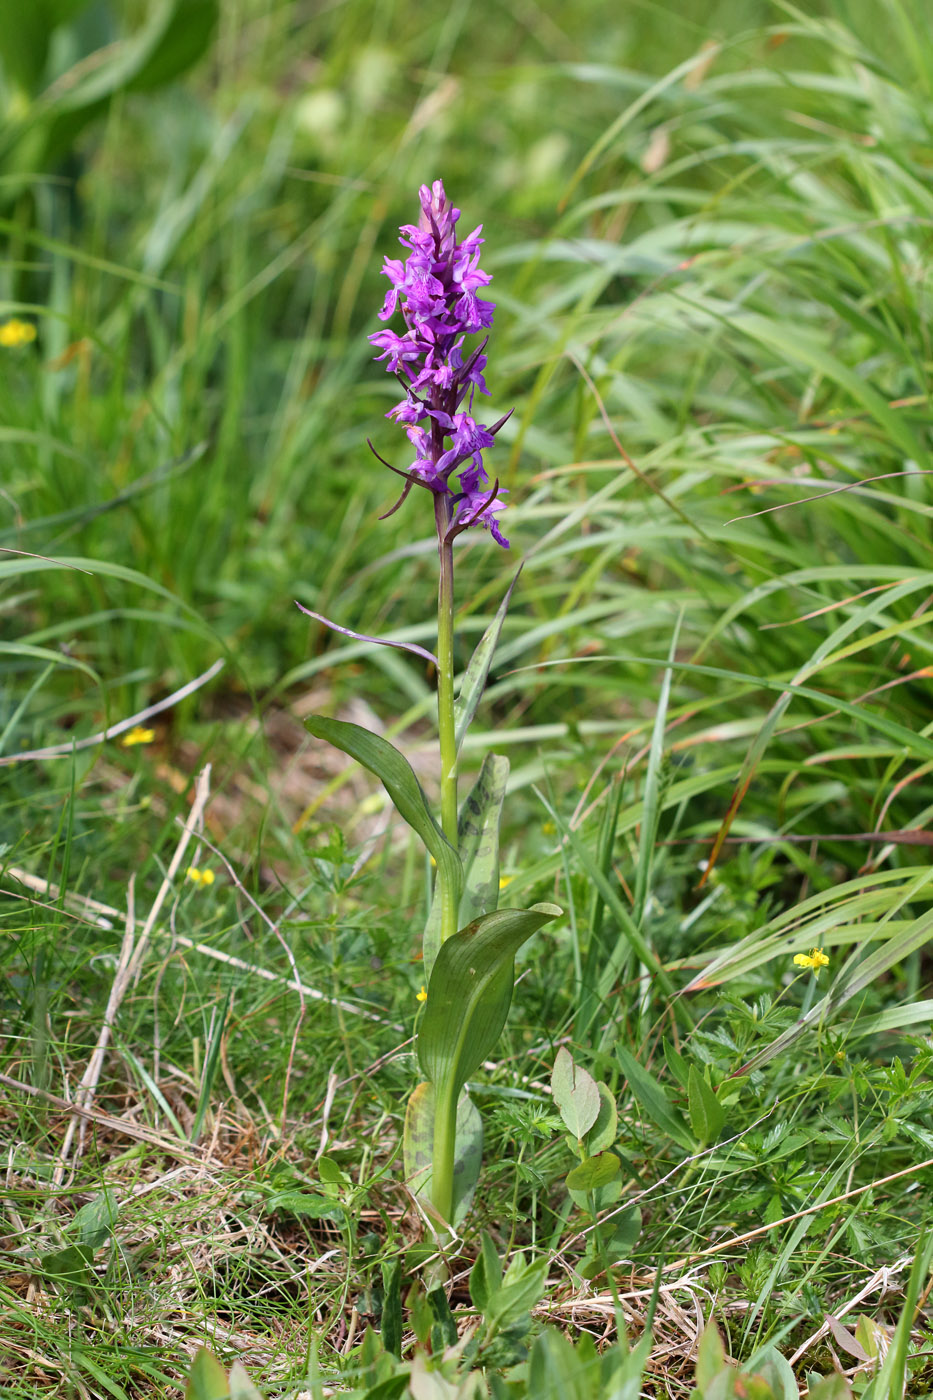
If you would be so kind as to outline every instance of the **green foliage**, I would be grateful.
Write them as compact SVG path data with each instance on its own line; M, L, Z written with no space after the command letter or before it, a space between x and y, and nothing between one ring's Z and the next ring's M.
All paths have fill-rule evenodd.
M0 546L0 652L0 1033L4 1121L3 1395L28 1400L55 1382L78 1395L172 1395L198 1341L215 1336L273 1394L357 1387L402 1394L414 1373L381 1345L386 1261L404 1259L403 1295L430 1253L402 1185L403 1110L417 1072L408 1048L430 892L419 838L390 820L374 779L302 738L309 708L386 732L434 801L432 675L414 657L329 634L291 606L294 598L357 629L433 647L434 545L413 501L383 522L393 487L364 444L392 453L388 389L364 343L382 294L379 265L421 179L443 175L468 227L483 220L499 311L488 376L496 412L516 405L490 461L509 489L512 553L524 570L502 615L503 574L479 539L457 549L460 703L486 695L459 747L464 794L492 752L510 763L496 868L486 851L476 913L552 900L566 911L518 950L510 1017L469 1095L485 1129L483 1186L448 1258L450 1300L425 1280L402 1325L419 1336L416 1384L522 1394L531 1366L542 1393L614 1393L575 1325L493 1338L488 1354L443 1358L481 1320L460 1291L483 1229L534 1261L551 1258L544 1310L589 1325L573 1290L590 1277L603 1325L617 1293L683 1278L711 1297L738 1372L767 1377L766 1344L791 1357L832 1315L869 1362L826 1333L795 1362L798 1388L840 1359L873 1386L872 1349L897 1334L877 1395L929 1392L929 1307L898 1264L923 1252L931 1222L930 961L929 509L930 28L921 0L830 0L791 9L721 0L643 7L425 7L309 6L230 0L202 63L145 91L129 73L171 6L41 3L2 23L3 314L35 325L36 341L0 350ZM54 1180L69 1109L99 1036L131 904L136 938L166 876L199 767L212 762L206 834L237 875L205 846L184 859L218 875L210 890L176 875L116 1020L93 1102L62 1182ZM557 1046L597 1083L600 1113L580 1145L547 1088ZM174 693L218 658L224 671L155 718L151 745L79 744ZM609 1184L570 1195L581 1160L617 1159ZM82 1214L108 1190L116 1207L84 1236ZM658 1349L650 1385L684 1384ZM840 1311L884 1267L891 1287ZM831 960L817 977L792 962L817 947ZM663 1321L664 1347L687 1348L671 1312ZM55 744L61 758L5 761Z

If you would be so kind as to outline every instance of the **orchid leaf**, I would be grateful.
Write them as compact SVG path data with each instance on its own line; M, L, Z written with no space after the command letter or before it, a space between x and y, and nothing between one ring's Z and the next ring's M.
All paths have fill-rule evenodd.
M413 771L404 756L387 741L357 725L321 716L311 716L304 722L314 736L325 740L360 763L380 779L399 813L420 838L435 860L442 878L450 882L458 902L462 886L462 868L459 856L445 838L431 811L426 797Z
M463 677L455 707L455 725L456 745L458 753L480 702L505 619L512 593L522 571L519 567L494 618L485 631L472 656Z
M406 1183L414 1195L428 1204L430 1199L434 1127L434 1086L427 1081L417 1086L410 1097L406 1112L403 1137L403 1152ZM483 1139L482 1121L478 1110L466 1092L461 1092L457 1103L453 1223L458 1224L466 1215L471 1205L481 1170Z
M514 956L520 946L547 922L559 916L562 911L554 904L539 904L526 911L506 909L484 915L443 942L432 970L417 1047L419 1060L426 1077L452 1104L467 1080L492 1050L504 1026L511 1000L514 977Z
M499 892L499 824L509 771L509 761L500 755L487 754L476 782L461 806L458 823L459 852L463 870L464 882L459 911L460 927L497 908ZM423 934L423 956L425 977L430 976L441 942L441 899L435 895Z
M461 807L458 825L460 854L464 867L464 886L460 907L460 926L464 927L480 916L494 911L498 905L499 889L499 826L510 766L508 758L491 753L486 755L479 776Z

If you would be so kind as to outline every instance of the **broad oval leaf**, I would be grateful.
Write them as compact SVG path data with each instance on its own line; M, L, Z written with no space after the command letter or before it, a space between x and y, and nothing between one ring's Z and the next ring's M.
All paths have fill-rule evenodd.
M586 1135L586 1147L589 1155L596 1155L611 1147L616 1139L618 1128L618 1113L615 1100L608 1086L600 1081L596 1085L600 1100L599 1113L593 1125Z
M569 1190L574 1191L588 1192L597 1190L616 1178L620 1170L620 1159L607 1151L587 1158L567 1173L566 1184Z
M596 1083L586 1070L576 1065L566 1047L561 1047L557 1054L551 1077L552 1094L566 1128L576 1140L580 1141L595 1123L600 1112L600 1095Z
M466 1081L492 1050L504 1025L512 996L515 952L539 927L563 913L557 905L539 904L526 911L506 909L487 914L450 937L440 948L431 977L417 1046L419 1060L426 1078L433 1082L438 1092L452 1102Z
M206 1347L200 1347L196 1353L188 1375L185 1390L185 1400L228 1400L230 1392L227 1376L217 1358Z
M435 860L440 876L452 890L458 904L462 887L462 868L458 854L445 838L431 811L426 797L411 767L403 755L386 740L354 724L322 716L314 715L305 720L307 728L314 736L325 740L360 763L380 779L399 813L420 838Z

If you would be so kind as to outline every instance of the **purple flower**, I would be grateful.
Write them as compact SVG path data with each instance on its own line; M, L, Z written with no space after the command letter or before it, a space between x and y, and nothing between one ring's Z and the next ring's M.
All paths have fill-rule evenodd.
M417 225L402 225L399 240L408 253L405 260L386 258L382 271L391 284L378 318L386 322L400 309L406 327L403 335L384 329L369 336L388 372L397 376L406 388L406 397L385 415L405 427L417 455L406 473L436 493L450 495L454 525L487 528L502 547L509 547L497 526L497 513L505 509L504 492L490 489L482 458L505 419L490 428L471 417L475 391L489 395L482 371L486 367L485 342L464 354L464 337L492 326L495 304L476 295L492 278L480 269L481 224L458 243L455 227L461 212L449 202L441 180L420 188L421 215Z

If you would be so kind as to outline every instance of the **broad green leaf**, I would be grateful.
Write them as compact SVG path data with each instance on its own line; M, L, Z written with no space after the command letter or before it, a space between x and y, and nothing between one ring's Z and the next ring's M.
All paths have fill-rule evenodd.
M690 1064L688 1078L688 1103L691 1129L702 1146L711 1143L718 1139L725 1119L725 1112L717 1096L695 1064Z
M468 1078L492 1051L506 1021L513 988L515 952L539 928L562 913L558 906L541 903L526 911L506 909L487 914L450 937L441 947L432 972L417 1045L419 1061L427 1079L453 1103Z
M81 1243L95 1249L105 1244L111 1238L118 1211L118 1201L112 1190L106 1188L102 1192L96 1195L76 1212L71 1223L71 1231L76 1232Z
M562 1333L552 1327L540 1332L534 1343L528 1365L528 1394L538 1400L590 1400L597 1395L599 1378L598 1357L595 1369L581 1360L576 1349Z
M480 772L473 787L461 806L458 821L458 844L463 876L463 888L459 909L459 926L463 927L481 915L494 911L498 905L499 885L499 824L509 770L509 759L491 753L486 755ZM441 923L441 892L436 891L423 935L423 961L425 977L429 979L440 945Z
M462 680L458 697L455 703L455 725L456 747L458 753L483 693L513 591L521 572L521 565L514 577L496 614L474 651Z
M618 1113L615 1099L607 1085L601 1081L596 1084L600 1102L597 1118L586 1134L586 1148L589 1155L597 1155L612 1146L616 1139L618 1124Z
M312 1219L342 1219L345 1213L344 1208L332 1199L295 1188L287 1188L271 1194L265 1202L265 1209L272 1213L280 1211L299 1216L305 1216Z
M206 1348L202 1347L197 1351L188 1375L185 1390L185 1400L229 1400L230 1392L227 1376L217 1358Z
M243 1365L237 1360L231 1368L229 1375L229 1388L230 1400L262 1400L261 1394L257 1387L250 1380Z
M325 740L360 763L380 779L402 818L411 826L434 858L439 871L454 891L458 902L462 886L462 868L458 854L445 838L431 811L425 795L412 769L403 755L384 739L356 725L322 716L311 716L304 722L314 736Z
M681 1088L687 1089L689 1077L689 1065L683 1055L665 1038L663 1042L663 1052L668 1069Z
M755 1366L754 1378L762 1377L768 1397L774 1400L799 1400L799 1391L793 1371L788 1361L776 1348L771 1346Z
M568 1186L568 1193L575 1206L584 1212L600 1214L620 1200L623 1192L624 1182L620 1174L616 1173L605 1183L589 1190L574 1189Z
M84 1287L93 1281L94 1276L92 1270L94 1251L91 1245L84 1243L69 1245L43 1255L40 1259L40 1266L42 1273L53 1279L57 1283L73 1288Z
M558 1050L551 1076L552 1094L565 1126L579 1143L596 1122L600 1109L600 1095L596 1083L586 1070L576 1065L565 1046Z
M636 1206L630 1206L611 1219L612 1233L605 1247L611 1257L618 1258L625 1257L639 1238L642 1226L642 1217L640 1209Z
M618 1176L621 1165L619 1159L609 1152L604 1152L585 1159L569 1172L566 1179L566 1184L569 1190L577 1192L593 1192L606 1185Z
M822 1378L809 1388L809 1400L852 1400L853 1393L844 1376L840 1373L836 1372Z
M406 1184L413 1194L426 1201L430 1200L434 1129L434 1086L427 1081L418 1085L410 1096L406 1111L403 1136L403 1155ZM483 1139L482 1121L478 1110L466 1092L461 1092L457 1105L456 1136L456 1151L454 1169L454 1225L465 1217L471 1205L481 1170Z
M640 1107L647 1116L685 1150L694 1151L695 1143L683 1118L670 1104L662 1085L621 1045L616 1052L626 1079Z
M435 1286L428 1291L427 1299L435 1321L431 1331L434 1352L441 1352L447 1347L455 1345L458 1339L458 1328L450 1308L446 1293L442 1286Z
M512 1257L500 1287L494 1291L484 1310L487 1340L491 1339L492 1335L513 1325L525 1317L540 1299L545 1289L550 1260L546 1257L529 1265L521 1254Z
M698 1349L696 1365L696 1383L702 1396L714 1380L727 1366L725 1350L718 1330L713 1322L709 1322L701 1335Z
M492 1298L502 1284L502 1267L497 1251L489 1235L484 1233L481 1239L480 1253L470 1273L470 1296L475 1308L484 1315Z
M499 825L510 765L507 758L489 752L484 759L479 776L461 807L458 823L461 858L464 868L464 885L460 906L460 927L464 927L482 915L492 912L497 908L499 895Z
M400 1287L401 1261L397 1257L383 1262L381 1268L384 1298L381 1322L381 1335L386 1352L400 1359L403 1328L402 1308Z

